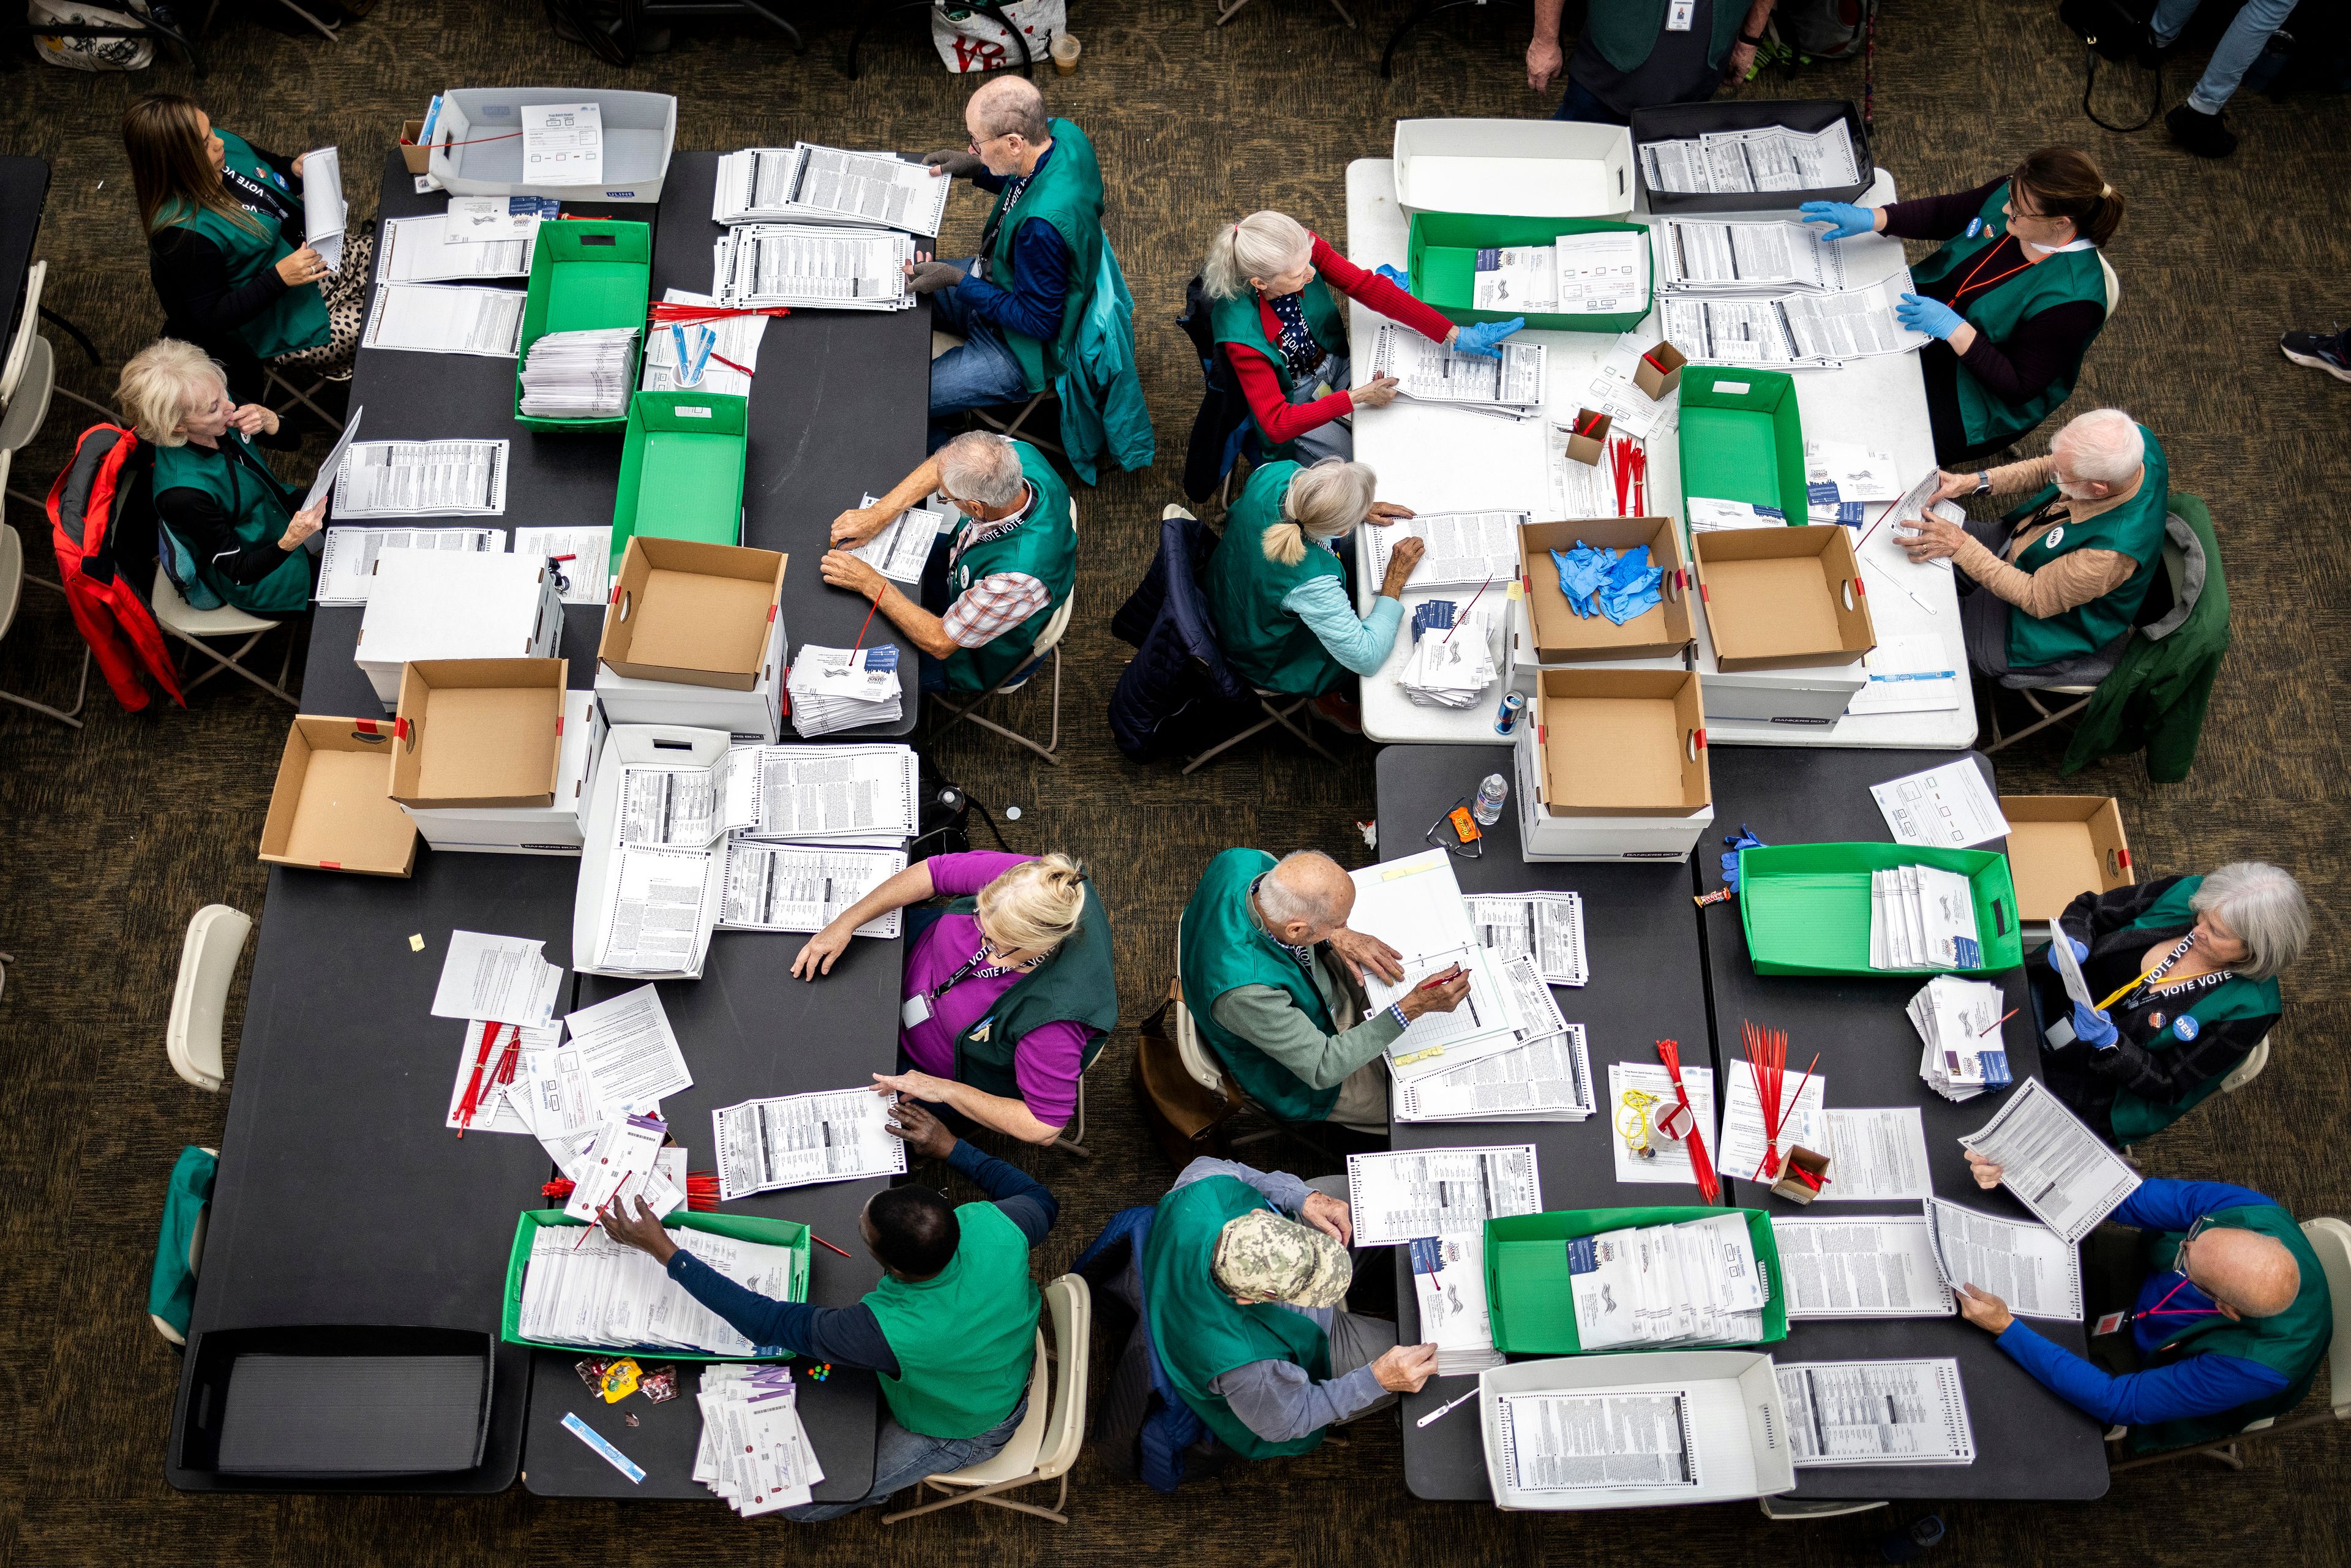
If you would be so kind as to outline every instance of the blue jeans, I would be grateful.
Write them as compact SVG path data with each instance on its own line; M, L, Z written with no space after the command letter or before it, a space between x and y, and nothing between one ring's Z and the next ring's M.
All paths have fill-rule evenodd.
M841 1517L857 1510L885 1505L894 1494L931 1475L960 1469L995 1456L1008 1443L1025 1415L1027 1400L1025 1394L1008 1417L993 1428L972 1437L953 1440L914 1434L885 1416L877 1431L873 1486L864 1498L851 1503L812 1504L783 1511L784 1517L799 1522L816 1522Z
M1611 109L1571 76L1562 99L1551 118L1555 120L1588 121L1620 126L1628 125L1628 118Z
M2280 29L2295 8L2296 0L2246 0L2222 37L2205 71L2186 100L2191 110L2209 115L2220 114L2253 63L2261 57L2272 35ZM2201 0L2162 0L2150 22L2158 45L2167 46L2180 34L2198 9Z
M975 318L960 286L931 295L934 329L965 338L965 343L931 361L929 413L933 421L976 408L1025 401L1028 394L1024 372L998 329ZM968 274L971 263L966 259L949 262ZM934 430L933 450L944 442Z

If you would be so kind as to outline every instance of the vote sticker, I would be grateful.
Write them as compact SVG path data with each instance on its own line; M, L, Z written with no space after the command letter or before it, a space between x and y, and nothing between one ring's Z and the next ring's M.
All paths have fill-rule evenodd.
M2159 1030L2164 1027L2167 1015L2160 1011L2156 1011L2150 1015L2149 1021L2150 1030Z
M971 572L968 565L964 565L960 569L959 587L967 589L971 585Z
M2051 528L2041 542L2048 548L2053 549L2062 543L2064 532L2063 525Z
M2193 1041L2200 1032L2200 1026L2192 1015L2182 1015L2176 1019L2173 1027L2178 1038L2184 1041Z

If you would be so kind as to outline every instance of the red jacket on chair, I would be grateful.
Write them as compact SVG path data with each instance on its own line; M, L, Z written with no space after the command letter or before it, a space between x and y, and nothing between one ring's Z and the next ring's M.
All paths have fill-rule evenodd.
M103 423L82 433L73 460L50 488L47 508L60 577L73 618L117 697L128 711L144 710L152 700L141 673L177 704L186 706L175 665L148 601L122 568L152 557L152 549L131 549L127 563L121 537L126 516L143 507L152 460L131 431Z

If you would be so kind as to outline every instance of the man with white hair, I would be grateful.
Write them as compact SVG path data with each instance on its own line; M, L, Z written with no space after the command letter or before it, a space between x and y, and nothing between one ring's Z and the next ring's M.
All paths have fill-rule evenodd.
M2001 1298L1964 1283L1959 1310L1968 1321L1995 1334L2000 1348L2050 1390L2103 1423L2129 1427L2128 1447L2139 1454L2220 1439L2260 1419L2291 1410L2306 1395L2331 1341L2333 1320L2330 1291L2320 1261L2289 1212L2259 1192L2222 1183L2151 1179L2142 1183L2110 1217L2115 1226L2137 1228L2136 1241L2105 1228L2092 1238L2089 1287L2092 1360L2055 1345L2013 1317ZM2106 1301L2096 1263L2109 1239L2128 1248ZM2001 1183L2001 1168L1970 1151L1967 1156L1979 1185L1989 1190ZM2134 1291L2128 1280L2145 1270Z
M967 151L935 151L925 159L939 177L967 177L997 198L977 257L951 262L921 259L910 268L913 289L932 296L935 327L965 340L933 361L929 409L933 422L967 410L1022 400L1053 386L1076 336L1101 259L1104 183L1088 137L1068 120L1049 118L1039 89L1024 78L1007 76L986 81L967 102ZM934 444L944 438L935 423Z
M2003 517L1955 525L1929 516L1899 535L1913 561L1949 559L1962 574L1962 620L1970 664L2011 688L2096 683L2114 668L2160 565L2168 510L2168 464L2156 436L2120 410L2100 409L2077 416L2053 436L2048 455L1969 475L1941 474L1940 499L2038 492Z
M990 433L972 432L953 439L872 507L843 511L831 524L831 549L819 563L825 582L862 595L920 650L922 690L980 694L1015 674L1074 583L1077 541L1069 491L1043 455L1029 444ZM907 509L935 494L942 496L961 514L961 526L946 547L933 549L916 603L854 551Z
M1283 1121L1328 1120L1360 1130L1384 1134L1388 1121L1386 1080L1380 1058L1413 1019L1430 1011L1449 1012L1468 996L1468 976L1456 965L1368 1016L1363 990L1364 969L1391 983L1404 977L1398 953L1379 938L1348 929L1355 889L1347 873L1326 854L1302 850L1280 860L1259 850L1235 847L1212 859L1182 916L1178 942L1183 999L1201 1035L1249 1097Z

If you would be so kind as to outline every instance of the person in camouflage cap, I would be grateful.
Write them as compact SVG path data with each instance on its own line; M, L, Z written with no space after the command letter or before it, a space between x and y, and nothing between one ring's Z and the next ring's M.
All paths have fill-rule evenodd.
M1346 1248L1327 1232L1281 1217L1271 1209L1257 1209L1228 1221L1220 1230L1211 1267L1217 1281L1242 1306L1272 1301L1310 1308L1335 1308L1344 1301L1353 1272Z

